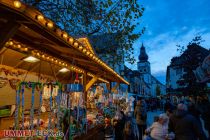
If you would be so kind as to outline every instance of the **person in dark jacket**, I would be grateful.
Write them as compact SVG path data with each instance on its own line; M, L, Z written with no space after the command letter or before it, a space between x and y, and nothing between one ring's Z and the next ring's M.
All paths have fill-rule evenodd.
M139 140L140 136L139 137L139 132L137 124L135 119L132 117L132 113L130 112L128 112L125 124L124 131L124 138L122 139L127 140Z
M187 112L187 106L184 104L179 104L177 107L177 109L171 117L170 116L169 123L169 132L174 132L175 134L175 140L197 140L199 137L199 140L207 140L207 139L199 123L196 118Z
M120 112L121 111L117 112L113 121L115 132L115 140L123 140L123 131L125 123L125 117L123 112L122 111Z
M140 140L142 140L143 135L146 128L147 112L144 104L143 101L138 101L135 109L134 114L138 127L139 132Z

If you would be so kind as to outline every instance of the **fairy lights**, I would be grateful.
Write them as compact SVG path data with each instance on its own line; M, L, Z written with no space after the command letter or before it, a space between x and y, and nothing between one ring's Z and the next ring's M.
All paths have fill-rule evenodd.
M53 28L53 23L51 22L47 22L46 25L48 28Z
M16 8L20 8L22 5L22 4L19 0L15 0L13 3Z
M38 15L37 14L36 19L40 21L44 20L44 17L42 15Z
M74 47L79 50L85 55L91 59L96 63L100 64L100 66L101 66L112 73L114 75L126 83L128 82L124 80L124 79L111 68L102 61L93 53L88 50L87 49L84 45L81 44L72 37L65 32L60 32L56 34L65 41L67 42ZM34 12L35 16L31 18L35 18L38 22L39 24L48 28L49 29L55 28L54 25L56 23L54 23L50 20L45 17L41 14L38 14ZM10 41L9 43L8 41L9 46L13 46L14 47L14 49L20 49L20 51L27 51L31 52L24 46L20 46L18 45L14 46L12 45L15 43ZM19 9L26 6L27 5L22 4L20 0L14 0L13 2L13 6L18 9ZM41 57L43 56L41 52L37 52L37 53L32 54L35 55L39 57ZM43 59L50 61L53 58L45 56ZM54 59L53 61L58 63L59 62L63 62L61 61L57 61ZM25 14L28 16L32 14L30 14L22 13ZM64 66L63 63L59 63L60 64ZM7 3L7 1L4 2ZM19 12L21 11L19 10L18 10ZM57 27L56 28L57 30Z

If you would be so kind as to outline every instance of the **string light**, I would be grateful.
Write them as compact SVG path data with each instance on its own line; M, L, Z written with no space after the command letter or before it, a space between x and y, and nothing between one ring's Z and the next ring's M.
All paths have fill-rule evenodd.
M85 53L87 51L84 47L83 52Z
M79 46L79 50L82 50L83 47L81 46Z
M70 45L71 44L75 41L74 40L71 36L71 38L69 38Z
M14 3L13 3L16 8L20 8L22 5L20 1L19 0L15 0Z
M40 21L44 20L44 17L42 15L38 15L37 14L36 19Z
M63 33L62 35L64 39L65 37L65 40L68 36L67 33Z
M78 47L79 44L76 42L74 42L74 46L77 47Z
M24 51L28 51L28 48L24 48Z
M47 22L47 24L46 24L48 28L53 28L53 23L51 22Z
M21 45L19 44L18 43L17 48L21 48Z

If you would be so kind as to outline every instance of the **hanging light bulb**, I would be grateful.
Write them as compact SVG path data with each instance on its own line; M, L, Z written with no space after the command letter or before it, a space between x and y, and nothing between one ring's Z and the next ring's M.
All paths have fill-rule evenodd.
M36 19L40 21L44 20L44 17L42 15L38 15L37 14Z
M24 51L28 51L28 48L24 48Z
M62 35L64 39L65 37L65 40L68 36L68 34L67 33L63 33Z
M71 36L69 39L70 44L71 44L75 41L74 40Z
M82 50L84 48L81 46L79 46L79 50Z
M87 51L84 47L83 52L85 53Z
M21 48L21 45L19 44L18 43L17 48Z
M53 28L53 23L51 22L47 22L47 24L46 24L48 28Z
M19 0L15 0L14 3L13 3L16 8L20 8L22 5L20 1Z
M10 45L12 46L14 44L13 41L10 41L9 44Z
M91 52L87 51L86 54L89 55L90 53Z
M92 55L94 54L90 53L90 57L94 56Z
M77 47L78 47L79 44L76 42L74 42L74 46Z

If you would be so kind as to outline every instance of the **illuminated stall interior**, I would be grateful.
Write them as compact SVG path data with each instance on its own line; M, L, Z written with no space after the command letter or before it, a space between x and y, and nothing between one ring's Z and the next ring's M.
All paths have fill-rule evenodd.
M61 83L73 83L78 76L79 83L83 84L85 94L92 85L97 82L109 83L114 82L126 84L130 84L125 80L111 68L100 59L97 56L89 43L87 38L76 39L60 29L49 19L48 19L38 11L33 8L22 3L16 0L0 0L0 63L1 80L0 97L0 106L10 106L15 104L15 85L18 81L37 81L41 82L58 81ZM25 107L25 109L29 109L31 100L30 95L26 90L26 98L28 97ZM40 102L35 102L35 106L36 108ZM38 100L37 95L34 100ZM1 120L0 123L1 124L3 120Z

